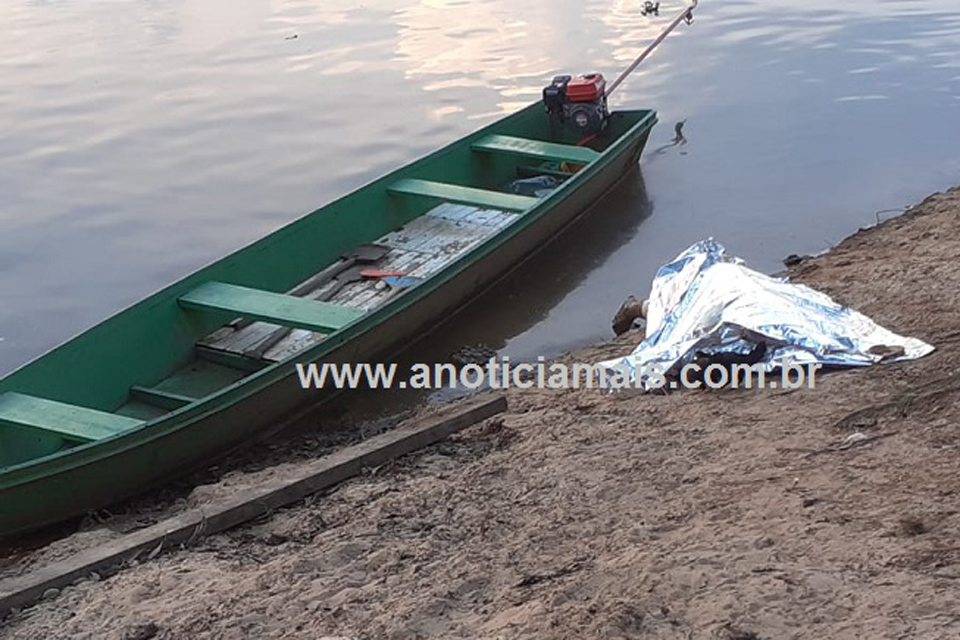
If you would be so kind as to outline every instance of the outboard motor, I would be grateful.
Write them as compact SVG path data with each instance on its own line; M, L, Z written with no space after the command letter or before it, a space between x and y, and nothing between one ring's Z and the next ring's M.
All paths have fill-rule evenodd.
M688 0L688 4L682 9L670 23L608 87L603 75L596 73L581 75L574 77L567 75L556 76L550 85L543 89L543 103L547 112L566 127L584 137L582 144L603 131L610 115L608 109L608 98L620 85L652 52L668 35L682 23L691 24L693 20L693 11L698 5L699 0ZM644 2L643 16L659 16L659 2Z
M604 129L609 115L606 96L606 82L602 74L594 73L573 77L566 75L556 76L548 87L543 88L543 103L548 113L557 118L567 127L583 136L596 135Z

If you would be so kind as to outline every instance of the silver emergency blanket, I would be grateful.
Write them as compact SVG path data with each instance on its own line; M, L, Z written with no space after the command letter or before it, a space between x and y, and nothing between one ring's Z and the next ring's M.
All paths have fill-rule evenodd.
M669 377L699 356L757 353L756 347L763 342L765 349L759 363L770 372L788 359L799 365L818 363L827 366L853 367L920 358L935 349L921 340L896 335L856 311L838 304L825 294L787 280L764 275L746 267L741 259L729 256L723 246L711 238L695 244L659 270L653 282L648 307L645 339L628 356L600 363L604 367L629 373L631 385L648 387L649 372L655 369Z

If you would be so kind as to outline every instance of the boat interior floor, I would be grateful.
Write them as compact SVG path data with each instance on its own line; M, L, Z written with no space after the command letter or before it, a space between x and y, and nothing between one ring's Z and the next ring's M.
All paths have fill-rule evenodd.
M390 248L384 256L372 264L364 265L364 269L397 274L407 285L417 279L426 279L503 228L516 218L515 214L463 205L444 203L376 241L375 244ZM361 277L343 285L336 278L302 295L305 299L321 299L334 304L367 312L376 308L404 289L389 285L390 277ZM208 349L240 355L252 356L264 347L264 341L283 327L267 322L256 322L238 329L228 324L198 344ZM318 343L326 337L327 333L293 328L284 338L262 350L261 358L268 362L281 361ZM338 286L340 290L330 297L326 295Z
M374 262L352 267L343 273L353 277L335 277L305 291L299 286L298 297L356 310L360 315L375 309L419 280L428 278L503 229L518 218L518 213L445 202L374 242L384 248L383 255ZM190 403L238 381L253 371L293 356L319 343L327 336L327 332L288 327L266 321L245 321L240 319L226 325L197 343L197 353L202 355L149 389L133 388L129 400L116 413L148 421L171 410ZM308 288L312 277L304 282Z

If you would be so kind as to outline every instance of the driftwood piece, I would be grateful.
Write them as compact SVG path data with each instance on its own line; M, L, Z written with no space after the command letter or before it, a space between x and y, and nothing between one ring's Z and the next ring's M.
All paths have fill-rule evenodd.
M62 588L92 574L135 559L150 560L164 549L181 543L189 544L206 535L223 531L300 500L311 494L331 487L359 473L362 469L373 467L430 445L483 420L507 410L506 398L499 397L474 401L454 416L442 416L385 433L331 454L306 465L292 476L267 482L238 492L221 503L192 510L121 538L87 550L24 575L0 582L0 620L14 609L32 604L50 590Z

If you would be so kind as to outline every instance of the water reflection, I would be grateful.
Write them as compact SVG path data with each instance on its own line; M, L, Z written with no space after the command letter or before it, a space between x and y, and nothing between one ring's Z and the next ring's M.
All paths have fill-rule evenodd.
M133 2L28 2L7 2L0 28L0 340L0 372L6 371L160 287L367 181L538 97L541 86L556 72L600 70L613 77L665 24L682 3L663 2L659 18L644 17L633 0L587 0L583 3L429 0L314 1L310 0ZM628 293L642 294L656 266L696 240L713 234L760 269L773 270L785 254L816 252L875 219L873 212L905 204L958 181L960 150L947 132L960 130L959 13L955 0L851 0L730 0L702 3L692 27L681 27L615 96L615 106L652 105L662 114L650 151L671 142L673 123L685 119L689 144L645 157L644 178L656 211L639 229L629 225L604 258L572 245L570 262L583 272L563 279L534 313L515 314L491 300L489 321L464 320L458 341L499 343L511 354L548 352L605 336L610 313ZM556 266L531 269L517 285L524 296L538 289Z
M422 83L425 90L431 92L443 92L447 100L454 99L458 89L494 91L499 94L496 111L484 111L479 117L508 114L537 99L542 79L550 73L552 62L550 56L551 42L563 33L548 27L550 5L543 4L524 7L519 10L504 3L473 3L456 0L422 0L400 9L394 17L399 28L396 51L397 59L405 66L405 76L412 81Z

